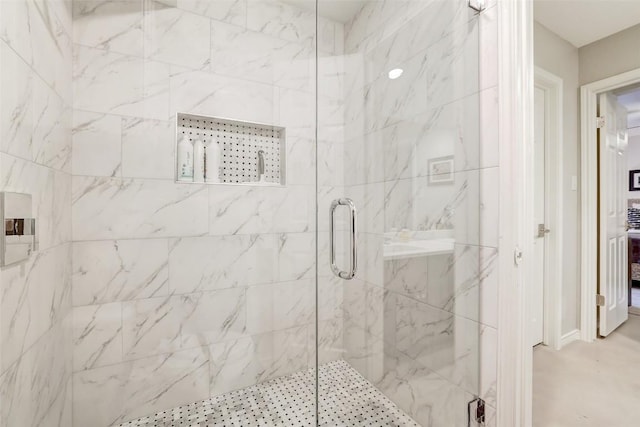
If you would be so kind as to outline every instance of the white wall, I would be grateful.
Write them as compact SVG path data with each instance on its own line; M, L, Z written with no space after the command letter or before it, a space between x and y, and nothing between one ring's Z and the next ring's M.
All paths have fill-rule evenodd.
M578 261L580 257L579 212L579 192L571 189L572 176L579 176L579 96L579 60L578 49L543 26L536 21L534 31L534 45L535 65L544 69L562 78L564 87L563 108L563 164L564 170L562 182L564 201L563 223L564 257L562 304L562 334L568 333L579 327L580 278Z

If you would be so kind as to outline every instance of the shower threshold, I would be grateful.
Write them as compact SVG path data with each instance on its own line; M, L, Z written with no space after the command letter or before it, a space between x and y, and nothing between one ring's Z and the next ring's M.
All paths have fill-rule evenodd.
M268 427L279 426L294 427L315 425L315 374L313 369L299 372L218 396L202 401L175 408L121 424L120 427L199 427L210 426L233 427ZM320 366L318 370L319 382L319 425L329 427L349 427L353 426L386 427L421 427L344 360L338 360Z

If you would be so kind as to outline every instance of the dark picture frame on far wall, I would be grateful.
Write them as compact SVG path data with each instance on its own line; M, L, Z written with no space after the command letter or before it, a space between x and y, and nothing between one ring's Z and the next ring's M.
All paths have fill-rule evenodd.
M630 171L629 172L629 191L640 191L640 170L632 170Z

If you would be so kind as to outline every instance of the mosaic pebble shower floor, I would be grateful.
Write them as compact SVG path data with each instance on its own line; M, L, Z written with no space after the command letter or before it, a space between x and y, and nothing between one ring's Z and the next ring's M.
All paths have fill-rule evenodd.
M265 427L284 426L289 427L314 426L314 398L315 388L314 369L283 377L198 402L165 411L122 424L119 427L201 427L210 426L233 427ZM320 402L319 425L325 427L354 427L358 426L379 427L418 427L420 426L401 410L346 362L341 359L321 366L318 373L320 384Z

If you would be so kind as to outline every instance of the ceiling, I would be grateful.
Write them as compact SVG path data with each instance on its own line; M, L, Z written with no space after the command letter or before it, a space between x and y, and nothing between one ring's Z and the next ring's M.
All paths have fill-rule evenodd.
M640 0L534 0L534 11L535 19L544 26L578 48L611 35L640 23Z

